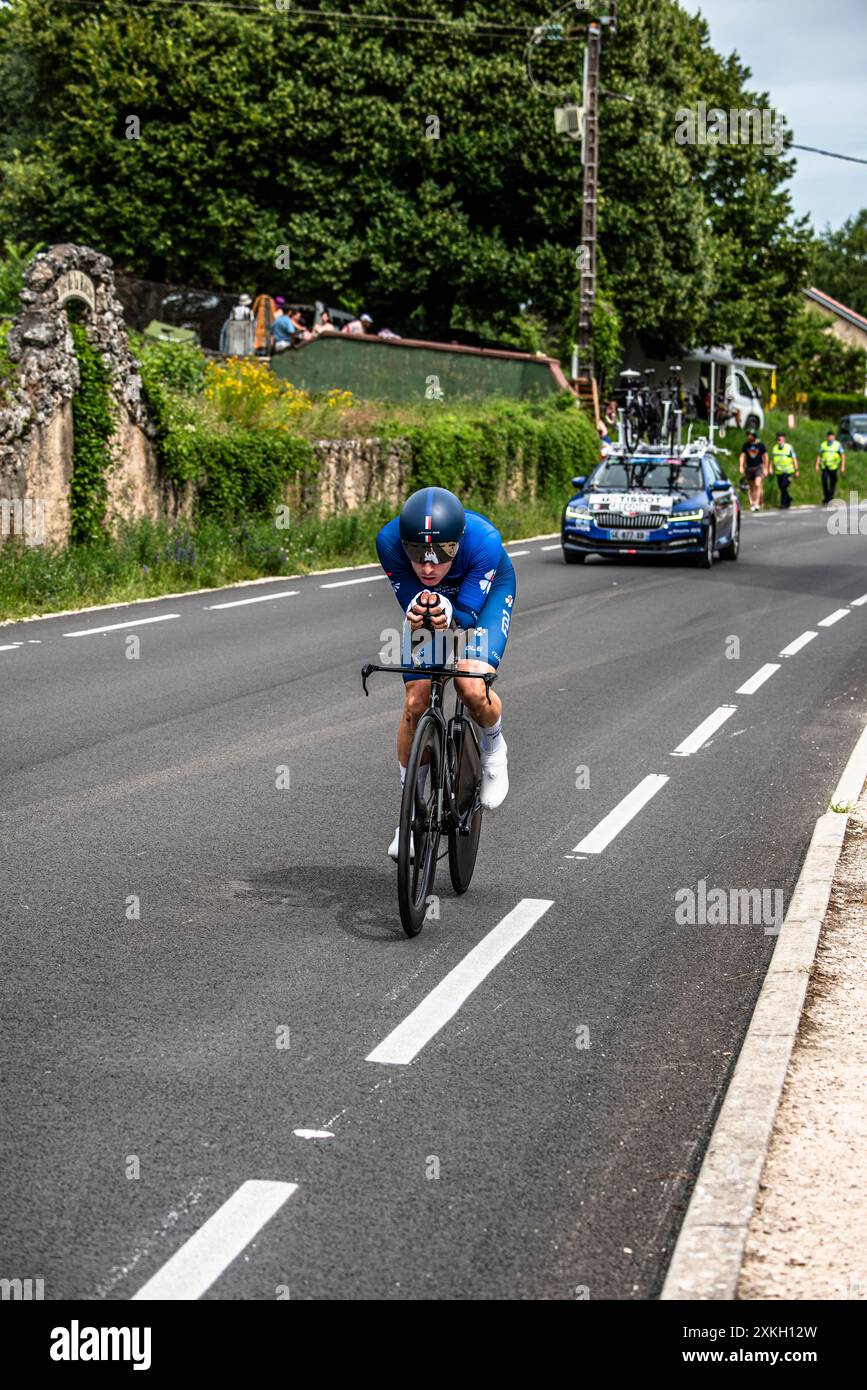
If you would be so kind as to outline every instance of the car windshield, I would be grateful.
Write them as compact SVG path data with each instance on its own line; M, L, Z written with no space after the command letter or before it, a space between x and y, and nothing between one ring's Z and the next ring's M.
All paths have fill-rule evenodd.
M595 490L631 490L636 489L666 492L677 490L688 492L697 492L703 489L701 466L695 462L686 463L676 459L666 460L617 459L603 461L592 477L590 486Z
M849 417L848 422L848 427L850 431L859 431L867 430L867 415L857 415Z

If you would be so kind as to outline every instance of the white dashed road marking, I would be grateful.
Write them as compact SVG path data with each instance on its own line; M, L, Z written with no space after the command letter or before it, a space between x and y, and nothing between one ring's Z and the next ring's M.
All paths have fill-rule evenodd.
M297 595L301 591L283 591L278 593L262 595L255 597L204 606L209 610L216 610L227 609L257 603L274 601L273 600Z
M867 594L866 594L852 601L852 606L862 606L867 604Z
M146 618L90 629L80 630L64 633L64 637L77 637L89 635L95 635L117 630L140 626L179 618L180 614L172 613L156 617Z
M667 775L651 774L644 779L573 849L573 854L597 854L602 852L607 846L669 780Z
M232 1195L147 1283L133 1296L133 1300L189 1301L199 1299L297 1189L297 1184L262 1180L247 1180Z
M819 635L816 631L807 631L792 642L778 654L782 657L789 657L796 654L811 641Z
M737 707L733 705L725 705L718 708L700 724L696 730L674 750L674 756L689 756L699 751L717 731L736 711Z
M777 671L781 669L778 664L768 663L761 668L735 692L738 694L750 694L754 693Z
M384 574L379 574L348 580L331 582L319 585L323 589L331 589L353 585L375 582L389 578Z
M818 623L818 627L829 627L833 625L844 617L848 615L850 611L847 607L835 611Z
M553 904L552 900L524 899L493 928L392 1033L367 1056L366 1061L397 1065L408 1065L428 1042L457 1012L469 996L527 933Z

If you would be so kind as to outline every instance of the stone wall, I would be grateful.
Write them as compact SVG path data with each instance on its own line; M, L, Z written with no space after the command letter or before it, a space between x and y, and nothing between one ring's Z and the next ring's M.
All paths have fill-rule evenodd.
M115 293L110 259L88 248L64 243L36 256L25 273L20 310L9 332L8 353L18 377L0 408L0 500L19 501L32 498L44 519L42 540L63 542L69 537L69 496L73 442L71 402L79 383L78 366L64 304L74 299L84 303L87 334L109 370L118 424L112 450L117 466L109 481L114 516L160 515L169 499L161 497L152 442L152 430L142 401L140 376L128 343L121 304Z
M327 516L375 503L387 501L395 505L405 490L404 483L410 467L410 447L408 441L368 439L318 440L314 449L319 465L317 501L321 515Z

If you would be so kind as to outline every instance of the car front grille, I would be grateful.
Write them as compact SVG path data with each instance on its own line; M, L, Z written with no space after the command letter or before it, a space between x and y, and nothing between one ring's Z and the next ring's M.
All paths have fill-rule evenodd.
M664 525L669 518L667 513L651 513L626 516L615 512L598 512L593 514L593 519L596 525L603 528L624 529L628 528L645 529L656 529Z

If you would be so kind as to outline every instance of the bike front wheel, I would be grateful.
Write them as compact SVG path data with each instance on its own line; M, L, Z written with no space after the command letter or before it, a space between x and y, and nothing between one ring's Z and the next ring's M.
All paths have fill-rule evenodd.
M402 926L408 936L412 937L420 933L428 908L427 900L433 886L440 838L437 812L443 764L442 728L436 718L429 710L421 718L412 744L401 802L398 854L398 896ZM418 778L420 770L425 764L427 768L424 796L418 794Z

